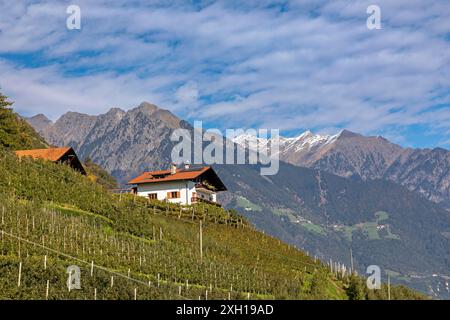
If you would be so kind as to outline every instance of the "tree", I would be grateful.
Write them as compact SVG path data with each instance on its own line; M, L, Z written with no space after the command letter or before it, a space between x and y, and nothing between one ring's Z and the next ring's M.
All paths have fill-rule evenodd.
M310 286L309 295L311 299L325 299L327 295L327 289L328 281L327 274L323 271L316 270L313 275L312 277Z
M112 176L104 169L99 165L95 163L88 157L84 159L84 166L88 174L88 176L90 180L98 183L107 189L114 189L118 187L118 183L116 179Z
M48 144L35 131L27 122L15 113L13 112L12 108L13 102L8 101L8 97L4 95L0 91L0 147L14 150L21 149L44 148L48 147Z
M11 107L13 103L9 101L7 97L0 92L0 145L7 147L12 147L15 143L15 139L19 134L15 119L14 120L14 115Z
M354 275L352 275L349 280L349 285L347 289L347 294L350 300L366 300L366 287L363 279Z
M12 107L13 102L7 101L8 97L7 97L0 92L0 108L3 112L4 109L9 110L11 110L11 105Z

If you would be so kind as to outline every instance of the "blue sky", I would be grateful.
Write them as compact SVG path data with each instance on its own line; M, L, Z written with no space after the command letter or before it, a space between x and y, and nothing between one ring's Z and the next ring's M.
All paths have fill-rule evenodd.
M423 147L450 147L450 1L378 0L231 1L74 1L0 1L0 86L3 93L11 97L18 112L26 116L43 113L54 120L68 110L94 114L104 113L111 107L133 108L143 101L152 102L190 121L203 120L208 126L222 129L244 127L279 128L283 134L292 136L308 129L316 133L335 133L344 128L368 135L381 135L404 146ZM66 25L66 9L71 3L81 7L81 30L67 30ZM369 30L366 26L367 6L377 4L381 10L382 30Z

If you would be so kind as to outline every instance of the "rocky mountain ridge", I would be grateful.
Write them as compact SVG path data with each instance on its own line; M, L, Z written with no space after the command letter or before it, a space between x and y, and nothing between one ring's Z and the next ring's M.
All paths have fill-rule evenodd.
M423 195L433 202L441 203L450 209L450 151L441 148L427 149L420 149L404 148L379 136L371 136L367 137L344 129L337 135L316 135L308 131L294 138L280 137L279 143L280 153L280 159L297 166L313 168L321 170L344 177L357 176L365 180L385 179L395 182ZM241 145L248 145L249 136L242 135L235 138L235 142ZM258 143L264 145L274 143L270 140L258 138Z

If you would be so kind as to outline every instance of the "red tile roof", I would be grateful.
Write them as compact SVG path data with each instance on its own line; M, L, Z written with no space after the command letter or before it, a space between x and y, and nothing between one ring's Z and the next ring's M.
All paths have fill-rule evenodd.
M71 148L69 147L63 147L61 148L37 149L27 150L23 150L15 151L16 155L19 157L31 157L34 159L43 159L51 161L57 161L61 159L67 152L71 150Z
M212 167L207 166L205 167L185 169L177 169L176 173L171 174L171 170L164 170L148 172L145 172L139 176L129 181L128 184L134 184L153 183L158 182L186 180L192 180L198 177Z

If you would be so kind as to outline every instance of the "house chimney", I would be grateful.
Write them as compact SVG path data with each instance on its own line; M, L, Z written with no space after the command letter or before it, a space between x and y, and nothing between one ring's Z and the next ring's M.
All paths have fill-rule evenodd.
M175 174L177 170L177 168L175 164L173 162L170 167L170 172L171 174Z

